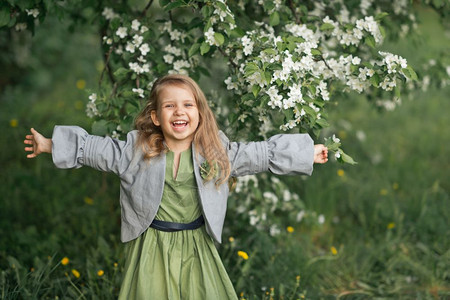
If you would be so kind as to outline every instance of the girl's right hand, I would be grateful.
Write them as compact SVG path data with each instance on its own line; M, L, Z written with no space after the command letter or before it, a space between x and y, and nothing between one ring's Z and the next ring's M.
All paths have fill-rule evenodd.
M26 135L24 142L24 143L28 145L33 145L30 147L25 147L25 151L32 152L34 153L32 153L27 155L27 158L33 158L37 156L42 153L51 153L52 151L52 140L47 138L46 138L38 132L33 128L31 128L31 135Z

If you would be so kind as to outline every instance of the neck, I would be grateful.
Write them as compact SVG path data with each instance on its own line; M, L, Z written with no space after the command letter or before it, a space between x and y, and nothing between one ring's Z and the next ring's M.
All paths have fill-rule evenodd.
M180 153L190 148L191 146L191 142L177 143L170 142L166 142L166 146L170 149L169 150L175 153Z

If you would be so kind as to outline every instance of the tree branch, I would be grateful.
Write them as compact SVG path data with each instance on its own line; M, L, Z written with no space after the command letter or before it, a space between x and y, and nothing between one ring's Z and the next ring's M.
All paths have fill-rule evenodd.
M291 11L295 19L296 24L301 24L300 19L296 12L294 4L292 0L288 0L288 4Z
M238 65L233 61L229 55L227 55L223 49L219 47L216 48L221 52L221 53L224 57L228 58L228 60L233 67L238 68Z
M142 12L140 17L143 18L141 17L145 17L145 14L146 16L148 10L151 6L154 0L150 0L147 4Z

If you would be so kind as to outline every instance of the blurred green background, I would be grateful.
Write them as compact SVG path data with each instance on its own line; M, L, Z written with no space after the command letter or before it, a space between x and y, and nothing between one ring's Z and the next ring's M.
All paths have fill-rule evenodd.
M379 111L361 95L350 94L346 101L342 101L330 112L330 122L342 140L344 149L359 163L355 166L341 165L331 160L328 164L316 166L313 176L305 180L298 177L288 178L292 189L300 194L308 209L324 216L322 225L300 224L274 238L260 232L248 239L239 239L239 231L224 237L224 243L219 249L239 295L247 299L275 298L296 299L302 295L310 299L366 299L370 298L411 299L450 299L450 161L448 148L450 144L449 86L417 91L403 100L403 104L392 112ZM120 285L122 246L119 240L120 218L117 178L85 168L74 170L59 170L54 167L50 155L42 155L38 159L28 160L25 156L23 141L31 126L50 138L54 125L78 125L90 130L91 122L84 113L89 90L95 88L103 65L98 37L88 26L74 33L57 19L48 18L32 38L26 34L16 36L19 40L12 40L6 35L1 36L1 43L12 43L14 52L3 54L0 99L0 183L0 297L6 299L82 298L107 299L116 297ZM450 45L450 37L437 22L433 12L422 10L421 15L421 38L385 44L384 48L405 57L413 67L433 59ZM249 260L239 259L236 254L239 249L249 254ZM65 256L69 259L68 265L60 262Z

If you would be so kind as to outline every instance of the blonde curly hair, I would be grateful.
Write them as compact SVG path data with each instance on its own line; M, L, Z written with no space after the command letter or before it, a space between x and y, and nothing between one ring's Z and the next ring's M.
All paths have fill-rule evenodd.
M149 99L144 108L135 119L135 127L138 131L138 137L137 146L142 148L144 155L144 159L149 160L168 150L164 143L164 136L161 128L153 123L151 116L152 111L158 112L159 108L159 97L162 90L174 85L186 87L193 93L199 113L199 124L194 136L193 142L198 150L199 154L205 158L209 166L209 170L202 170L207 172L205 182L215 178L215 185L219 186L227 181L230 175L230 165L227 154L219 136L219 132L216 120L208 104L204 94L196 82L188 76L177 74L173 74L162 77L155 81L152 88Z

